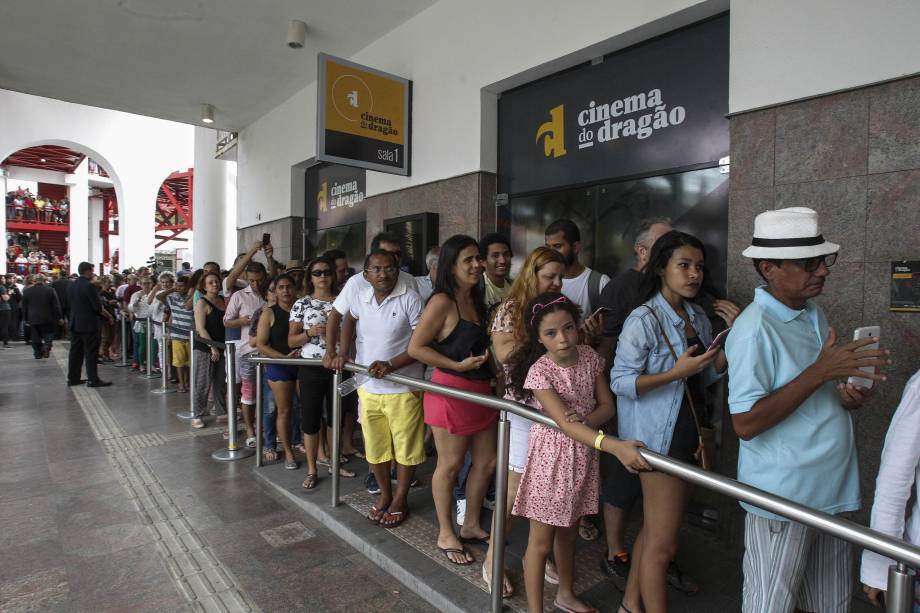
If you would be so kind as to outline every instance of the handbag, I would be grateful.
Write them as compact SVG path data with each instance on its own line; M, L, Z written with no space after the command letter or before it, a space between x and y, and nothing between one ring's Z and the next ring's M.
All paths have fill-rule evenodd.
M704 470L712 470L715 456L715 430L707 426L703 426L686 383L686 379L682 379L684 395L689 404L698 434L698 447L694 453L694 457L700 467ZM669 340L661 323L654 310L649 305L643 305L649 310L656 321L662 336L676 364L678 356Z

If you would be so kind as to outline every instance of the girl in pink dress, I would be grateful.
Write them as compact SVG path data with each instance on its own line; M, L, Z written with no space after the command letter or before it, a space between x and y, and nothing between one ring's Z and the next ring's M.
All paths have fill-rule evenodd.
M614 454L631 472L650 468L637 450L645 445L637 441L621 441L596 429L614 416L614 400L602 374L604 361L590 347L578 344L579 307L560 294L547 293L537 296L528 306L527 342L511 357L508 386L554 420L559 430L537 423L531 427L527 460L513 507L513 514L530 519L530 532L524 560L524 576L529 610L533 613L542 612L545 561L554 544L560 584L554 605L565 613L595 611L573 593L574 553L579 521L582 516L597 513L599 479L597 450Z

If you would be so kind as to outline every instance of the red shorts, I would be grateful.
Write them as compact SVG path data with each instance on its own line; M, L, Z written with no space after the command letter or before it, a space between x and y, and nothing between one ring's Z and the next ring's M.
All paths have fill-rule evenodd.
M461 400L426 391L424 395L424 410L425 422L431 426L445 429L452 434L463 436L472 435L488 429L497 421L498 412L491 408L465 400ZM489 395L493 394L489 380L472 380L447 373L435 368L431 381L444 386Z

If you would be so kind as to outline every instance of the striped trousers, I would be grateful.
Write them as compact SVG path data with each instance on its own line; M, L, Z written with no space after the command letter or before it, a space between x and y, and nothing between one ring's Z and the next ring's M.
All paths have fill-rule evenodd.
M743 613L792 613L795 608L814 613L849 613L851 605L854 581L854 560L851 544L792 521L773 520L747 513L745 521L745 552L743 562Z

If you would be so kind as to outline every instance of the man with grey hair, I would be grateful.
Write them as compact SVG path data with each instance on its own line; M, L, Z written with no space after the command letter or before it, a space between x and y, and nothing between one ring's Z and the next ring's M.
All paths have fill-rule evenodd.
M437 273L437 266L439 257L440 247L435 246L430 249L426 255L425 260L426 267L428 271L427 275L415 277L423 305L425 304L433 292L433 288Z
M23 318L29 325L31 333L31 342L35 359L49 358L57 326L63 324L63 315L61 305L55 290L47 285L44 275L37 274L32 276L32 284L23 291L22 306Z

